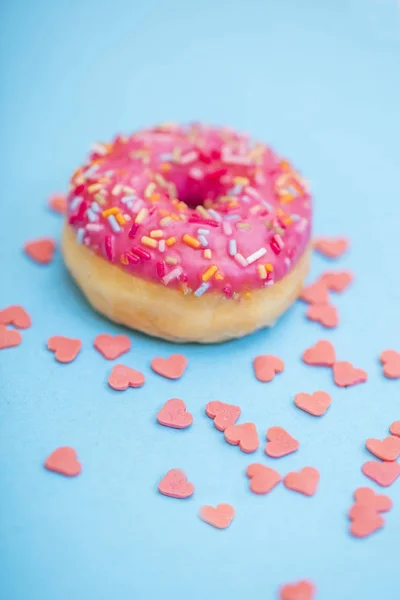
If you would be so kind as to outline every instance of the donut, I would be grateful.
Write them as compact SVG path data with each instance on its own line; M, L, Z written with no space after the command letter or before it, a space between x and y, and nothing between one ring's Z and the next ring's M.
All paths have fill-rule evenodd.
M194 123L189 125L167 124L141 130L129 136L118 135L109 143L98 143L93 146L87 162L73 173L67 200L67 209L62 242L64 260L71 274L91 305L98 311L113 321L157 337L180 342L218 342L239 337L274 323L299 295L309 267L311 248L311 198L304 180L288 161L278 156L267 146L233 130Z

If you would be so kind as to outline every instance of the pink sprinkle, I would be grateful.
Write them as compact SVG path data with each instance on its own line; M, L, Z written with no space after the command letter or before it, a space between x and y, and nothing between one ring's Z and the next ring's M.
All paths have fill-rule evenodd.
M156 267L157 269L157 274L159 278L161 278L165 275L166 269L166 263L163 261L159 262L158 262Z
M191 216L189 220L189 223L193 223L200 224L208 225L214 227L218 227L219 223L217 221L205 219L198 218L194 216Z
M139 257L129 252L128 251L125 255L130 264L135 264L139 263L140 260Z
M132 250L133 253L138 255L141 258L145 260L151 260L151 254L148 252L139 247L133 247Z
M270 246L273 251L276 255L280 255L283 245L284 245L282 240L280 236L276 235L271 239Z
M187 283L188 281L188 276L184 273L183 273L179 276L179 280L184 283Z
M112 262L113 262L114 258L113 237L111 236L106 236L104 241L105 247L105 252L108 259Z
M223 290L224 294L229 298L231 298L233 294L232 286L228 285L223 288Z
M129 232L129 236L130 238L134 238L140 226L138 223L133 223L133 224Z

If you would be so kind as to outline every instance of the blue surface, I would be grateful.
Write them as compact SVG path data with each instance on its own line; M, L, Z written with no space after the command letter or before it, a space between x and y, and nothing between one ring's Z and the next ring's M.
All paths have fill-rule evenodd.
M1 98L1 306L19 302L28 308L34 323L19 348L0 352L0 597L5 600L212 599L275 598L280 583L310 577L318 586L320 600L395 600L398 596L398 557L400 522L400 479L388 491L395 504L384 529L367 540L353 540L348 534L347 513L355 487L370 484L359 469L370 457L363 445L368 436L384 438L392 421L400 418L399 384L383 379L377 357L383 348L399 347L398 235L400 222L398 171L400 152L400 7L395 0L275 1L268 0L179 2L7 0L0 7ZM350 291L335 300L343 324L329 333L304 319L304 305L296 304L275 328L223 346L184 348L190 366L180 382L167 382L149 370L150 358L175 352L178 348L131 332L132 349L125 361L147 374L145 387L119 394L109 389L106 382L111 366L91 346L96 333L120 331L90 310L65 273L60 256L47 268L38 267L23 256L20 248L27 239L60 232L61 220L45 208L49 193L65 189L69 175L94 141L160 121L193 119L233 125L263 138L293 160L313 183L316 232L350 234L353 250L338 264L355 270L357 279ZM275 462L260 451L251 457L226 444L204 413L205 402L214 399L241 404L244 419L256 422L261 436L271 425L283 425L302 442L298 453ZM280 487L264 498L250 495L244 470L254 460L275 466L282 474L310 464L322 472L317 496L308 499ZM301 351L323 336L333 340L339 356L369 371L369 383L346 390L333 386L328 370L308 368L300 360ZM81 476L71 481L45 471L42 464L48 453L61 444L74 446L85 468ZM175 396L183 398L196 419L190 431L174 431L155 425L155 415L166 399ZM186 502L159 496L156 484L169 468L182 467L196 486L195 496ZM49 335L81 336L84 346L79 358L69 366L58 365L44 346ZM219 533L199 520L196 513L203 503L231 502L238 510L230 529ZM293 407L293 393L323 389L333 394L333 405L320 421ZM285 359L286 371L271 384L262 385L252 377L251 360L259 353L274 353ZM326 260L314 258L313 275L327 267Z

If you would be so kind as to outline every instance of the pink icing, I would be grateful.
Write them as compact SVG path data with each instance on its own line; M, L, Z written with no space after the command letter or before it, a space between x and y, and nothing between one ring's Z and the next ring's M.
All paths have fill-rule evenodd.
M218 291L229 297L238 298L244 293L273 284L291 270L301 256L310 238L311 220L311 200L303 180L287 161L281 159L269 148L227 128L215 128L198 124L183 126L168 124L140 131L129 137L117 136L110 144L96 144L88 162L73 174L68 199L67 219L78 240L98 255L134 275L199 296L206 292Z

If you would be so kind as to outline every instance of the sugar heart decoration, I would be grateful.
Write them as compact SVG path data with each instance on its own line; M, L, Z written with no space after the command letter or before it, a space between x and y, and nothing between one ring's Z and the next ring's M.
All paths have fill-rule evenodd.
M161 494L171 497L181 499L187 498L193 495L194 491L194 486L191 482L187 481L187 477L184 471L180 469L170 469L160 482L158 488Z
M95 349L99 351L107 360L113 360L117 358L123 354L129 351L131 347L131 342L128 336L122 334L114 336L107 334L101 334L96 337L94 341L94 345Z
M51 238L42 238L29 242L24 245L24 250L27 255L33 260L38 263L43 265L48 264L53 260L54 254L56 247L56 242Z
M393 436L397 436L400 437L400 421L396 421L392 423L390 427L390 432Z
M18 305L11 305L0 311L0 324L5 325L12 325L20 329L25 329L31 327L31 319L29 315L23 307Z
M396 462L386 462L372 461L368 461L363 464L362 468L362 472L368 477L374 481L379 485L383 487L387 487L393 484L400 474L400 465Z
M354 367L350 362L346 361L337 361L333 366L333 378L336 385L340 387L347 387L355 385L367 381L367 374L364 370Z
M258 463L252 463L247 468L246 473L250 480L250 489L253 493L263 495L269 493L282 479L281 475L274 469Z
M376 494L372 488L364 487L360 487L355 490L354 495L354 500L357 505L366 507L374 510L377 512L386 512L391 509L393 504L391 499L387 496L382 494Z
M385 520L378 514L371 511L366 511L364 510L363 514L352 520L349 530L352 536L359 538L363 538L368 536L375 532L384 526Z
M212 401L206 404L206 413L208 417L214 419L214 426L220 431L224 432L226 428L231 426L235 424L241 414L241 410L239 406L227 404L219 401Z
M47 348L51 351L55 353L55 358L58 362L63 363L69 363L73 361L77 356L81 349L82 345L81 341L78 339L74 339L62 336L53 336L49 338L47 344Z
M400 378L400 353L396 351L392 350L384 350L380 356L380 360L383 366L383 372L386 377L392 379L396 379Z
M320 340L314 346L309 348L305 350L302 357L304 362L309 365L316 366L326 366L328 367L333 366L336 360L336 355L335 350L333 346L329 341L325 340Z
M108 379L108 384L115 390L119 391L123 391L129 388L127 387L136 388L143 386L145 382L145 376L140 372L132 368L122 364L114 365Z
M20 345L22 341L22 337L20 332L13 329L9 329L3 325L0 325L0 350L13 347Z
M396 436L388 436L382 441L378 439L372 438L367 439L366 444L367 449L378 458L385 461L396 461L400 454L400 438Z
M300 295L300 299L307 303L312 304L319 304L321 305L328 304L329 298L327 287L322 279L308 286L303 288Z
M280 588L279 592L280 600L313 600L315 596L316 590L314 584L306 580L303 580L296 583L287 584Z
M349 247L349 243L348 239L343 237L333 238L323 237L319 237L314 240L314 246L315 250L329 258L337 258L341 256Z
M284 362L278 357L271 355L260 355L255 358L253 362L254 372L257 379L262 382L269 382L273 380L276 373L281 373L284 369Z
M187 359L183 355L179 354L172 354L167 358L157 357L151 360L151 365L152 369L158 374L166 378L175 380L180 378L184 373L188 363Z
M233 445L238 445L243 452L248 453L253 453L259 448L259 439L256 427L253 423L244 423L242 424L229 426L225 430L224 435L227 442Z
M308 496L312 496L316 493L320 477L318 470L312 467L305 467L298 472L291 472L286 475L284 479L284 483L285 487L291 490Z
M235 513L233 506L224 503L218 505L215 507L207 505L202 506L200 509L199 515L202 520L216 528L221 529L226 529L231 523L234 517Z
M326 392L322 391L318 391L311 394L303 393L299 393L295 395L294 402L297 407L313 416L317 416L319 417L325 414L331 403L331 396Z
M275 425L267 430L267 438L268 442L265 447L265 453L269 456L275 458L279 458L296 451L299 447L299 442L294 438L283 428Z
M167 401L157 415L157 420L161 425L172 428L181 429L189 427L193 422L193 417L191 413L186 410L186 406L184 401L180 399L175 398Z
M339 324L339 320L337 310L334 306L327 304L310 304L307 309L306 316L309 320L320 323L322 325L327 328L335 328Z
M65 196L61 194L53 194L49 199L48 205L50 209L59 214L63 214L66 212L66 208L67 204Z
M81 465L77 457L76 451L70 447L59 447L51 453L44 463L45 468L47 469L69 477L77 476L81 471Z
M322 273L321 279L329 290L336 292L342 292L352 283L353 279L353 274L348 271L344 271L338 272L333 271L329 272Z

